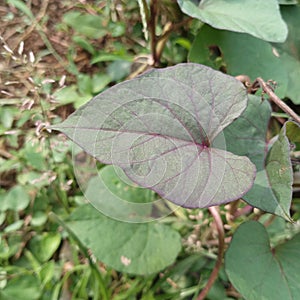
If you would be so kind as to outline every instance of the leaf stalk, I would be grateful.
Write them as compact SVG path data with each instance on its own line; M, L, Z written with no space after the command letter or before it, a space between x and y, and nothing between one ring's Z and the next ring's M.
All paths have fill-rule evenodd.
M284 102L274 93L272 87L261 78L259 76L255 81L252 86L254 88L258 85L260 86L265 93L269 96L271 101L272 101L280 108L290 116L295 121L299 124L300 124L300 116L299 116Z
M204 300L209 291L213 285L218 276L219 271L222 265L224 251L225 245L225 241L224 236L225 238L223 223L219 212L217 206L213 206L208 208L208 209L210 213L214 219L218 233L218 239L219 243L217 260L213 270L211 273L206 285L199 295L197 299L198 300Z

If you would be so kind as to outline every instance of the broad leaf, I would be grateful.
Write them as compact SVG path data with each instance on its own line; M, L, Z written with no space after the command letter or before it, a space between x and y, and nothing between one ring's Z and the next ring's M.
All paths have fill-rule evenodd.
M227 73L234 76L244 74L250 77L253 82L257 77L261 77L266 81L271 79L276 81L279 85L275 92L279 97L283 97L287 95L288 75L279 57L279 55L271 44L265 41L253 37L247 34L238 33L222 30L217 30L205 24L196 36L189 54L189 61L208 65L218 70L221 67L225 68Z
M73 212L67 225L82 243L85 246L100 260L109 266L119 271L123 272L139 274L148 274L160 271L174 262L181 248L180 235L168 226L156 223L135 224L116 221L105 216L89 205L85 205L78 208Z
M248 156L256 166L257 170L257 174L254 185L250 191L243 197L248 203L263 210L281 216L290 221L290 216L289 212L292 196L292 169L289 154L289 142L286 136L284 126L278 138L267 155L268 147L266 140L267 127L271 114L271 108L267 101L262 102L260 98L256 96L250 96L248 107L241 116L236 121L226 128L224 132L227 142L228 150L236 154Z
M282 15L288 26L289 30L289 34L287 39L284 44L276 44L275 46L279 53L282 66L287 72L288 86L287 91L285 96L289 97L295 104L300 104L300 6L298 5L296 6L285 6L281 8Z
M177 1L183 12L212 26L219 29L224 29L237 32L241 32L250 34L258 38L274 42L283 42L287 36L287 27L281 17L277 0L256 0L255 2L252 0L241 0L237 1L233 0L202 0L197 6L194 0L177 0Z
M225 265L226 271L230 280L234 286L242 295L246 300L267 299L279 300L286 299L299 299L300 289L300 262L299 258L300 254L300 234L298 234L288 241L272 249L270 246L269 237L263 225L257 222L251 221L242 224L235 233L225 256Z
M255 168L248 158L238 156L226 151L226 143L221 131L241 114L246 107L248 98L245 89L241 83L232 77L197 64L181 64L161 70L152 70L137 78L117 85L97 96L91 101L79 109L61 124L51 127L63 132L88 153L104 163L117 165L122 168L130 179L141 186L152 189L166 199L184 207L204 207L228 202L242 197L252 186L255 174Z

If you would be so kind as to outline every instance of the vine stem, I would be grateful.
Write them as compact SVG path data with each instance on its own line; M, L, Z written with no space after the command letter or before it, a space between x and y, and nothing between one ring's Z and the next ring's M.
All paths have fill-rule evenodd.
M159 65L159 59L157 56L157 52L156 47L157 43L156 28L157 12L158 8L157 4L157 0L152 0L150 3L150 15L149 19L148 24L149 29L151 46L151 50L153 61L153 65L155 66Z
M259 85L265 93L269 96L271 101L272 101L285 112L291 117L298 123L300 124L300 116L299 116L284 102L274 93L272 89L262 78L258 77L253 84L253 88L258 82Z
M199 295L197 299L198 300L202 300L204 299L214 283L218 276L219 271L222 265L224 250L225 244L224 235L225 237L223 223L219 212L217 207L213 206L208 208L209 211L213 218L217 228L218 234L218 239L219 243L217 260L213 270L211 273L209 278L204 288Z

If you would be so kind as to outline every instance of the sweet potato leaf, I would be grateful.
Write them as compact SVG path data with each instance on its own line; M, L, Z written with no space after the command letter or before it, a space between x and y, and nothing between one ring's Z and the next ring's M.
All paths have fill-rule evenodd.
M300 104L300 64L300 8L299 4L296 6L285 6L281 8L282 15L288 26L289 32L287 39L284 44L280 43L274 45L277 49L280 61L281 61L282 69L287 71L287 78L288 82L286 96L290 98L295 104Z
M153 223L136 224L117 221L109 218L100 213L90 205L83 205L74 211L66 224L71 231L73 232L83 245L89 249L97 258L109 266L119 271L128 273L141 274L150 274L161 270L172 263L173 263L181 248L180 235L174 230L168 226L157 223Z
M227 151L222 130L241 114L246 107L248 98L244 86L234 78L202 65L192 64L180 64L176 66L158 70L152 70L132 80L117 85L97 96L80 108L61 124L51 127L64 133L88 153L102 162L119 166L133 182L153 190L164 198L184 207L204 207L226 203L241 197L251 188L255 175L255 167L247 157L237 156Z
M283 42L287 36L287 27L281 17L277 0L271 0L267 1L263 0L256 0L255 2L251 0L242 0L238 1L232 0L201 0L198 5L192 0L177 0L177 1L183 12L208 24L216 28L246 33L265 40L275 42Z
M268 235L263 225L257 222L251 221L242 224L235 233L225 256L225 268L229 278L233 285L242 295L246 299L252 300L261 299L272 299L276 300L287 299L298 299L300 291L300 278L299 274L300 262L299 258L300 252L300 234L295 235L292 239L279 245L272 249L270 243Z
M285 125L283 128L277 140L268 153L268 145L266 141L267 126L271 115L271 108L267 101L262 102L259 97L251 95L247 109L243 113L239 118L224 130L225 138L226 136L228 150L238 155L245 155L250 158L253 163L255 163L257 170L257 175L253 187L243 198L250 204L263 210L280 216L290 221L290 215L289 211L292 197L292 169L289 154L289 142L285 132Z

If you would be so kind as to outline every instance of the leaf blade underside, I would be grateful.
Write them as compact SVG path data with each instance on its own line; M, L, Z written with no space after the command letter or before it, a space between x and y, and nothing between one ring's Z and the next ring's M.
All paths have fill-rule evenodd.
M234 78L204 66L195 64L182 64L160 70L152 70L137 78L117 85L97 96L73 114L61 124L51 127L63 132L88 153L102 162L119 166L133 182L153 190L166 199L185 207L204 207L216 205L238 199L251 188L255 175L255 167L248 158L238 156L226 151L226 142L222 133L223 129L241 114L246 107L248 98L244 86Z

